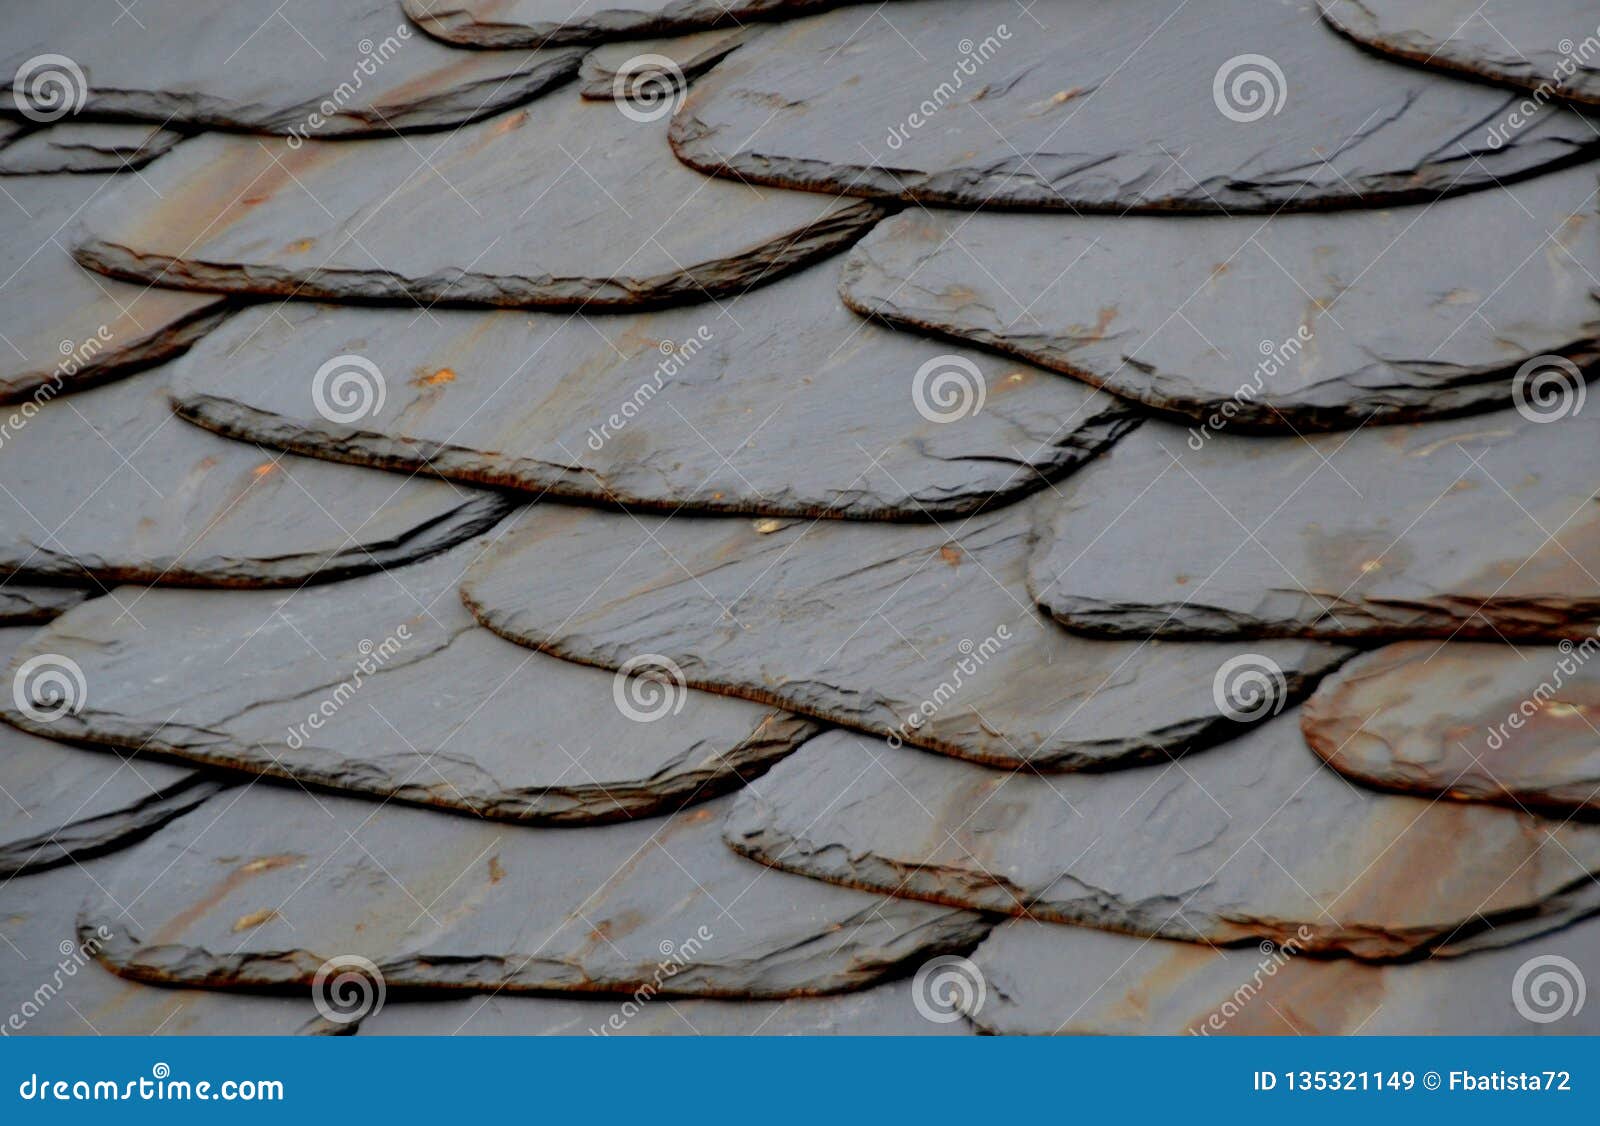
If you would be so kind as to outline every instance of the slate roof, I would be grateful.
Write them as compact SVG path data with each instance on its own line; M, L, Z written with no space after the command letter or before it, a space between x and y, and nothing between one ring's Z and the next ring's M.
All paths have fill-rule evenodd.
M336 4L70 1L9 14L0 130L0 640L0 1023L9 1034L968 1034L1597 1033L1586 982L1600 970L1600 493L1586 373L1600 361L1600 25L1581 5L1418 0L1119 0L809 1L346 0Z

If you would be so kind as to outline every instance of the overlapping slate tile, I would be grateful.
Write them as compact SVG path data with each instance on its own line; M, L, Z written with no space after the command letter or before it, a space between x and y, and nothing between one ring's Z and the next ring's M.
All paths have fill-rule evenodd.
M1542 100L1553 97L1591 105L1600 104L1600 15L1585 0L1543 0L1535 4L1501 0L1468 3L1464 0L1320 0L1324 18L1335 28L1360 43L1384 53L1425 65L1538 92Z
M1306 437L1240 437L1149 422L1058 489L1061 495L1030 562L1029 586L1042 606L1072 629L1123 637L1301 636L1396 639L1430 637L1495 640L1590 636L1600 621L1600 585L1594 576L1600 512L1594 501L1593 451L1600 411L1581 409L1581 384L1530 392L1527 409L1445 421Z
M762 183L968 207L982 205L1105 210L1267 211L1386 204L1491 184L1594 151L1596 135L1583 117L1557 106L1538 109L1506 139L1487 137L1488 124L1514 110L1518 94L1383 61L1344 40L1320 22L1314 5L1227 0L1200 8L1173 0L1070 0L1023 13L1006 0L931 0L892 6L870 17L848 9L782 25L748 45L696 84L672 125L673 147L692 167Z
M692 686L780 704L792 710L980 762L1045 769L1095 769L1168 757L1236 734L1238 722L1219 709L1213 683L1220 667L1240 654L1239 645L1140 645L1075 638L1033 612L1022 581L1034 513L1052 498L1041 498L945 526L874 525L627 515L538 505L470 570L461 591L481 623L506 636L575 661L615 668L648 653ZM1278 673L1276 706L1306 690L1347 651L1313 642L1252 644Z
M15 176L0 181L0 340L0 403L37 395L39 399L173 356L216 323L222 304L215 296L149 288L98 277L74 263L64 229L91 199L108 190L113 178L94 176ZM20 416L16 412L0 410L0 437L16 430Z
M556 96L422 143L408 138L302 144L212 133L184 143L86 215L77 246L79 261L104 272L181 287L323 299L502 305L630 306L735 293L847 245L883 214L876 205L709 181L674 161L659 122L632 120L619 106Z
M689 33L751 21L782 19L849 3L853 0L559 0L402 0L407 15L428 33L453 44L476 47L536 47L554 44L591 43Z
M90 690L81 709L38 724L13 705L3 709L7 720L54 737L139 748L209 764L508 820L582 824L648 814L719 794L764 770L817 730L813 723L752 703L692 691L631 716L615 701L618 693L656 686L619 684L612 675L530 652L476 626L456 596L455 583L485 544L476 539L417 565L292 593L153 591L97 600L60 619L27 645L25 653L47 653L75 662Z
M1350 663L1319 687L1304 709L1305 736L1312 748L1343 775L1382 788L1562 812L1600 809L1600 668L1588 664L1600 648L1593 636L1580 645L1519 648L1500 644L1411 642L1385 646Z
M840 888L763 869L731 853L719 838L727 797L660 820L573 829L508 826L418 810L258 785L217 797L227 807L211 823L205 808L138 846L80 915L80 932L104 925L113 933L98 956L117 973L140 980L231 987L309 985L323 961L346 954L366 958L378 968L390 991L436 987L630 993L647 982L663 996L695 995L767 998L860 989L940 951L970 948L989 928L982 915ZM114 905L142 892L131 918Z
M654 1035L821 1035L888 1036L971 1035L971 1026L963 1020L927 1020L918 1011L908 978L846 994L772 1001L651 998L643 1004L606 997L582 999L517 997L503 994L446 1001L389 1004L362 1023L362 1035L586 1035L623 1036Z
M1224 745L1174 764L1088 775L1042 777L1025 772L1002 773L841 731L822 735L741 793L725 827L730 845L768 865L848 885L1043 920L1224 945L1295 939L1307 951L1385 960L1506 945L1600 910L1600 827L1554 822L1489 805L1433 801L1354 788L1306 750L1293 709Z
M62 121L54 125L33 131L8 144L0 137L0 174L86 173L136 170L163 154L182 139L181 134L153 124Z
M243 0L199 10L186 0L142 0L134 17L98 0L56 0L19 9L10 21L0 71L16 78L0 91L0 111L57 121L71 114L316 136L390 132L395 129L440 129L522 102L573 76L581 54L570 50L462 55L417 32L390 0L325 5L314 0Z
M1510 405L1519 368L1542 355L1570 357L1587 368L1600 356L1600 300L1592 266L1600 257L1596 167L1585 165L1515 184L1413 207L1260 217L1086 217L905 213L882 224L851 251L844 269L843 295L851 307L910 329L945 334L1024 358L1157 408L1240 429L1302 431L1420 418Z
M702 75L757 32L755 28L724 28L657 40L620 42L602 45L587 53L579 68L580 95L592 100L635 100L651 106L665 104L681 92L684 83Z
M176 370L174 401L185 416L220 432L316 456L546 494L658 508L920 520L970 511L993 499L1019 496L1074 468L1136 423L1126 404L1033 368L872 325L851 313L837 299L837 268L825 263L717 307L707 305L585 319L552 313L441 311L417 321L406 311L292 304L244 311ZM321 409L309 372L325 358L360 354L383 374L384 400L361 418ZM956 394L984 397L976 412L934 403L934 381L948 377ZM285 377L285 357L303 357L306 378Z
M984 983L982 1003L970 1017L982 1031L1001 1034L1236 1035L1592 1035L1600 1030L1600 1011L1585 1003L1582 976L1600 956L1600 920L1590 920L1511 948L1475 954L1472 958L1383 965L1352 960L1299 957L1294 947L1216 950L1193 944L1145 940L1101 931L1017 920L996 928L971 957Z
M0 625L17 625L45 622L93 596L91 591L75 587L34 585L21 583L14 579L0 579Z
M6 1036L57 1035L239 1035L346 1034L356 1031L360 1023L327 1021L306 999L221 994L203 990L154 988L115 977L93 959L105 938L92 930L76 934L75 916L86 896L109 879L117 861L107 858L46 873L11 879L0 885L0 1028Z
M406 480L311 459L287 457L217 436L173 416L168 399L168 369L162 368L45 403L0 446L0 574L63 580L127 581L210 586L298 585L308 581L336 579L430 555L485 530L515 507L503 496L429 480Z

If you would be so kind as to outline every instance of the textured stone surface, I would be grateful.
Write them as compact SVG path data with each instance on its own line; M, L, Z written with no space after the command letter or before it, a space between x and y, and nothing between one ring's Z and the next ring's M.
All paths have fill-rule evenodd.
M292 145L250 136L208 134L184 143L86 214L76 245L80 261L105 272L168 285L314 299L359 299L501 305L629 305L694 300L741 291L850 243L883 213L876 205L706 180L672 159L661 122L633 122L615 106L562 95L425 141L399 138Z
M1351 960L1295 957L1292 948L1276 952L1252 947L1220 951L1185 943L1151 941L1085 928L1063 927L1017 920L996 928L972 956L985 982L985 1002L971 1017L982 1031L1001 1034L1202 1035L1593 1035L1600 1031L1600 1009L1579 1002L1576 980L1553 965L1536 966L1518 983L1519 970L1533 959L1559 957L1587 972L1600 956L1600 920L1591 920L1513 947L1455 960L1425 960L1414 964L1378 965ZM1537 1015L1556 1019L1532 1021L1519 1012L1517 998ZM1534 985L1540 972L1553 974L1547 986Z
M1233 645L1140 645L1075 638L1034 613L1022 579L1034 514L1050 497L969 518L956 527L639 517L538 505L469 571L462 594L480 621L497 632L572 660L614 668L647 653L670 659L690 685L780 704L795 711L897 738L962 758L1043 769L1094 769L1166 757L1234 735L1238 727L1218 709L1212 688L1215 671L1240 651ZM1334 647L1299 642L1254 645L1285 669L1284 696L1302 693L1345 654Z
M42 577L196 585L288 585L335 579L431 554L484 530L510 511L513 503L498 495L428 480L401 481L351 467L280 455L212 434L171 414L165 368L48 402L0 447L0 572Z
M1339 31L1376 50L1438 69L1454 71L1590 105L1600 105L1600 64L1592 46L1586 51L1576 50L1584 41L1600 35L1600 15L1588 0L1540 0L1539 4L1505 0L1322 0L1323 17Z
M54 0L17 10L10 21L0 71L13 76L24 67L31 80L0 89L0 110L15 113L22 99L37 112L64 115L73 104L81 115L320 136L448 127L526 100L573 75L581 54L570 50L462 55L415 31L392 0L358 0L330 5L313 0L240 0L198 11L186 0L142 0L134 17L94 0ZM78 70L35 62L42 55L67 56Z
M1310 636L1337 638L1529 639L1590 636L1600 621L1600 592L1591 569L1600 535L1592 457L1600 413L1590 408L1541 424L1512 411L1425 424L1365 428L1351 435L1276 437L1197 436L1165 423L1148 423L1065 483L1030 564L1029 586L1042 606L1070 628L1123 637Z
M721 793L785 755L817 729L814 724L764 706L697 692L648 723L628 717L614 701L614 676L530 652L476 626L456 596L454 585L484 543L476 539L418 565L291 593L155 591L96 600L44 629L25 649L65 656L79 665L90 689L83 709L38 726L10 705L5 718L56 737L159 751L193 761L512 820L580 823L643 815Z
M605 996L586 999L477 996L448 1001L391 1004L364 1021L362 1035L672 1035L844 1035L873 1036L970 1035L973 1029L963 1020L936 1022L923 1018L916 1009L909 980L899 980L848 994L769 1001L729 1001L656 998L641 1006Z
M1035 490L1078 465L1136 423L1128 406L1037 369L872 325L846 310L837 298L837 266L822 264L727 303L584 319L553 313L440 311L417 321L407 311L290 304L244 311L176 370L174 400L184 415L222 433L322 457L413 472L422 467L456 480L645 507L791 515L915 519L956 514ZM381 408L352 422L331 422L319 411L308 382L281 378L287 357L301 357L308 371L329 356L362 354L385 374L386 394ZM929 364L961 381L972 371L986 388L983 408L949 422L932 421L919 404L918 371Z
M1553 822L1489 805L1441 802L1356 789L1307 752L1293 710L1220 747L1173 764L1106 773L1045 778L1023 772L1003 773L838 731L822 735L741 793L726 825L727 840L739 851L782 869L850 885L1054 922L1087 924L1138 934L1221 944L1297 940L1303 949L1380 960L1500 946L1547 931L1600 908L1600 826Z
M16 176L0 182L0 335L0 403L36 394L44 397L175 355L214 324L222 303L214 296L148 288L96 277L72 261L65 229L90 200L112 189L115 177L81 176ZM0 410L0 423L8 432L16 429L15 412Z
M556 44L591 43L686 33L738 24L744 21L780 19L839 6L851 0L568 0L402 0L406 14L430 34L450 43L478 47L532 47Z
M65 121L31 132L0 149L0 174L116 172L141 168L183 139L179 133L151 124Z
M1520 95L1376 59L1321 24L1314 4L1223 0L1200 7L1173 0L1068 0L1022 14L1009 0L936 0L893 7L877 20L847 9L774 28L698 81L672 124L673 147L694 168L768 184L948 204L1108 210L1269 211L1391 203L1488 185L1595 149L1590 123L1559 106L1542 109L1508 139L1490 142L1486 124L1509 113Z
M92 959L102 939L92 931L76 937L75 916L85 897L109 879L117 861L108 858L0 883L0 1018L5 1035L251 1035L342 1034L354 1032L358 1024L338 1024L322 1019L309 1000L223 994L203 990L154 988L116 978Z
M766 870L734 855L719 838L727 798L660 820L575 829L538 829L441 816L437 813L258 785L220 795L214 821L206 807L138 846L105 884L109 897L91 901L80 915L80 932L105 924L113 933L99 957L120 974L144 980L235 987L308 985L325 959L353 953L376 963L390 991L428 987L630 993L647 982L662 995L785 996L861 988L946 949L969 949L989 928L981 915L904 900L893 900ZM132 918L113 903L143 892Z
M703 31L688 35L649 41L631 41L606 44L592 50L584 58L578 71L582 97L597 100L635 99L654 106L656 97L667 98L680 89L679 80L691 80L710 69L755 33L754 28L733 28Z
M934 331L1027 359L1161 409L1241 429L1305 431L1509 406L1520 365L1542 355L1561 355L1590 366L1600 351L1600 291L1591 268L1600 258L1596 168L1586 165L1516 184L1413 207L1260 217L1065 217L907 212L882 224L849 254L842 292L853 308L915 331Z
M1367 785L1468 800L1484 800L1559 813L1600 808L1600 663L1590 664L1600 646L1592 637L1579 646L1517 648L1499 644L1410 642L1384 647L1352 662L1322 684L1303 710L1305 734L1310 746L1338 771Z
M15 625L45 622L92 596L92 591L77 588L27 585L10 578L0 579L0 625Z

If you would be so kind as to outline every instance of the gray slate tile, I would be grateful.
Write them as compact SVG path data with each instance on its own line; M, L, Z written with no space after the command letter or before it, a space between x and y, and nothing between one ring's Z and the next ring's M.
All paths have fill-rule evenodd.
M632 121L619 106L556 96L436 138L291 143L248 136L208 134L184 143L87 214L75 240L79 260L105 273L181 287L316 299L495 305L627 306L733 295L849 244L883 214L876 205L709 181L673 160L661 121Z
M586 318L553 313L440 311L419 320L409 312L293 303L244 311L176 370L173 396L184 416L219 432L310 455L558 496L663 509L911 520L956 514L1035 490L1085 461L1136 423L1134 413L1120 401L1028 366L882 328L851 314L838 300L836 266L824 263L724 304ZM358 354L379 368L384 400L361 418L329 420L308 379L283 378L288 357L300 357L307 372L341 354ZM939 409L931 383L947 374L963 394L984 394L980 410Z
M572 660L616 669L645 653L663 659L690 685L779 704L791 710L980 762L1049 770L1097 769L1166 757L1232 736L1240 725L1219 710L1213 685L1218 669L1241 653L1238 645L1142 645L1075 638L1035 613L1022 584L1034 513L1052 500L1049 492L1015 507L971 517L951 527L636 516L538 505L467 573L462 594L481 622L504 636ZM1335 647L1295 641L1252 645L1282 673L1276 705L1304 692L1347 653Z
M1591 636L1600 622L1600 589L1593 574L1600 510L1594 503L1594 444L1600 411L1580 409L1582 383L1550 391L1546 406L1453 420L1306 437L1197 436L1165 423L1149 423L1059 488L1061 496L1030 562L1029 586L1041 606L1072 629L1119 637L1307 636L1388 640L1425 637L1496 640Z
M1111 211L1270 212L1398 203L1503 181L1597 150L1592 125L1560 105L1541 109L1506 139L1489 140L1488 124L1509 114L1521 96L1452 77L1394 65L1358 48L1321 23L1314 4L1226 0L1196 7L1177 0L1068 0L1023 12L1008 0L931 0L890 6L871 17L850 8L780 26L741 50L696 84L673 123L672 142L680 157L702 171L780 186L970 207L981 205Z
M843 296L853 308L911 330L950 336L1025 359L1160 409L1216 426L1285 433L1416 419L1512 405L1517 371L1535 357L1556 354L1590 367L1600 356L1600 311L1594 267L1600 259L1600 174L1591 164L1412 208L1253 217L950 215L916 210L888 219L852 250L844 267Z
M0 174L120 172L139 169L167 151L183 137L180 133L153 124L64 121L33 131L0 149Z
M678 814L671 819L575 829L507 826L418 810L258 785L219 795L217 814L206 807L135 848L80 915L80 930L105 925L113 932L99 957L123 977L221 987L307 986L325 960L346 954L374 963L390 991L448 988L631 993L647 983L665 996L779 997L860 989L948 948L968 949L989 929L984 916L880 896L768 871L733 854L719 839L726 797ZM138 893L137 910L126 916L115 906Z
M740 794L726 825L727 840L740 852L787 871L859 887L1038 919L1218 945L1297 940L1304 950L1381 961L1505 946L1600 910L1600 826L1557 823L1490 805L1440 802L1357 789L1306 750L1293 709L1223 746L1174 763L1093 775L1043 777L1023 772L1004 773L841 731L822 735Z
M214 435L173 416L168 399L168 369L162 368L48 402L0 447L0 573L63 580L215 586L293 585L341 578L432 554L489 528L515 506L500 495L423 479L403 480L311 459L286 457Z
M636 40L604 44L586 54L578 70L581 97L596 100L634 100L651 107L667 103L686 88L684 84L707 71L758 32L755 27L734 27L696 32L688 35L644 41Z
M56 654L76 662L89 689L83 708L40 725L3 698L5 719L53 737L127 746L339 790L388 797L497 819L580 824L650 814L723 793L783 757L818 729L815 724L762 705L687 690L641 720L625 713L616 696L634 688L603 672L528 651L477 627L456 596L455 583L485 543L479 538L413 566L286 594L270 591L125 591L79 608L34 637L24 652Z
M591 43L679 34L739 24L744 21L781 19L847 4L854 0L402 0L406 14L426 32L454 45L487 48L534 47L556 44Z
M42 624L94 595L90 591L78 588L30 585L22 583L13 578L0 579L0 625Z

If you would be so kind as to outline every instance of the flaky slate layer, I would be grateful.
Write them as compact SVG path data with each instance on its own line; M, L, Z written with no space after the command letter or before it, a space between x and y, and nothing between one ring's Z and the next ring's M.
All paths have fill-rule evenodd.
M485 48L533 47L560 44L586 44L688 33L756 20L777 20L848 4L850 0L596 0L402 0L406 14L429 34L454 45Z
M93 596L94 592L82 588L32 585L22 583L13 578L0 579L0 625L16 625L44 623Z
M0 138L0 175L67 173L118 172L136 170L166 152L183 137L180 133L151 124L82 122L67 120L31 132L9 143Z
M649 113L682 93L683 84L706 72L759 31L752 27L733 27L647 41L634 40L600 45L585 55L579 70L579 85L582 97L595 100L635 100Z

